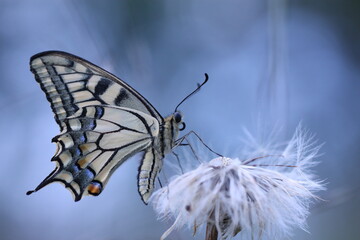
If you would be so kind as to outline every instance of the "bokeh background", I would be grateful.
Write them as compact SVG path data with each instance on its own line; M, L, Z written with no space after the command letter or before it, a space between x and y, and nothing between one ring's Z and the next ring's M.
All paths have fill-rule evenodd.
M0 0L0 7L0 150L1 154L0 181L0 239L71 239L75 240L156 239L170 226L169 222L158 221L153 210L141 202L136 189L136 175L138 159L131 159L116 171L104 192L98 198L88 197L74 204L69 192L59 184L54 184L31 196L26 196L25 192L35 187L55 166L50 161L56 146L49 141L59 132L49 105L29 69L29 57L44 50L62 50L78 55L108 70L126 81L141 93L164 115L171 114L177 103L203 80L205 71L210 75L210 80L198 94L181 106L189 130L194 130L217 151L233 154L232 149L241 148L244 127L254 132L275 126L283 129L283 139L290 138L299 122L317 136L319 143L325 143L321 151L320 163L315 169L318 176L327 182L327 191L319 194L325 201L313 207L308 221L310 234L296 229L293 239L349 239L360 240L360 146L360 67L360 2L335 0L319 1L297 1L275 0L271 1L231 0L224 1L206 0L192 1L138 0L104 1L87 0L41 1ZM183 230L172 233L170 239L192 239L190 231ZM201 234L194 239L204 239Z

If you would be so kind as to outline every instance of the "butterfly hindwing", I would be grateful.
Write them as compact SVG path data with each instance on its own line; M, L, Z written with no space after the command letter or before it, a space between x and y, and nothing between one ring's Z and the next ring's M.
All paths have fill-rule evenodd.
M35 190L36 191L50 183L57 181L62 183L71 190L76 201L80 200L83 194L87 194L98 195L107 182L113 171L127 159L136 153L146 149L151 145L153 137L159 134L159 126L156 119L139 111L126 108L103 106L88 106L81 109L73 115L76 116L64 120L65 127L59 135L53 138L53 142L57 143L57 151L52 160L57 163L56 170L43 181ZM98 188L94 192L94 185L100 184Z

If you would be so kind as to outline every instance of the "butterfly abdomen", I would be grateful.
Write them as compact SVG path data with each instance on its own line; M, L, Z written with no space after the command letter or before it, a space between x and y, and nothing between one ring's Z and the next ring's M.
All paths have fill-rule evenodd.
M153 192L155 180L162 167L162 160L167 153L171 152L175 144L175 141L178 136L179 129L178 124L174 119L174 115L170 115L164 119L164 122L162 126L160 126L159 136L154 139L153 146L148 148L145 152L143 158L139 167L138 180L138 190L145 204L147 204L152 192Z

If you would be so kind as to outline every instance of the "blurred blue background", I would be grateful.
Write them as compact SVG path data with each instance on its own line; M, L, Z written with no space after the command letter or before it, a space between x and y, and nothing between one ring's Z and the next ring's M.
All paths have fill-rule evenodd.
M325 144L322 150L321 162L315 169L320 179L326 179L328 190L320 194L326 201L314 207L308 221L310 234L299 230L295 231L293 239L360 239L360 152L359 148L360 136L360 67L360 1L287 1L283 0L263 1L241 0L217 1L213 0L153 1L138 0L106 1L85 0L41 1L0 0L0 110L1 154L0 181L0 239L72 239L77 240L104 239L157 239L171 225L157 220L152 208L142 203L136 190L137 158L128 161L116 171L104 192L98 197L88 197L75 204L69 192L59 184L54 184L31 196L26 196L25 192L35 187L55 166L50 161L56 146L49 141L59 132L49 105L29 69L29 57L44 50L63 50L82 57L108 70L127 82L144 96L164 115L171 114L177 103L203 80L206 71L211 79L199 93L181 106L188 129L194 130L217 151L232 154L232 149L241 148L242 127L246 127L251 131L280 125L284 130L284 138L289 138L300 121ZM174 232L169 239L191 239L191 231ZM194 239L204 239L202 233Z

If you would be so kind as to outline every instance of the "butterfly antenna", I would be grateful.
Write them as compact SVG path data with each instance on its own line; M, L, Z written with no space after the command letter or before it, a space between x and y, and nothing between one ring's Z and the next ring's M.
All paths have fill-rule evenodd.
M201 84L198 83L198 84L197 88L183 99L176 107L174 112L176 112L179 106L186 100L194 94L199 91L202 86L208 81L209 77L207 73L205 73L205 79L203 83Z

